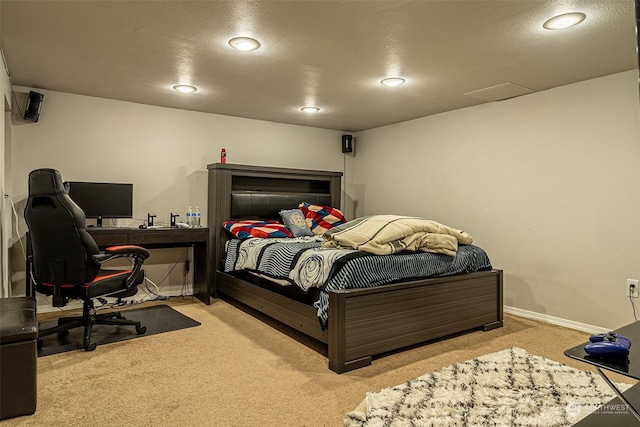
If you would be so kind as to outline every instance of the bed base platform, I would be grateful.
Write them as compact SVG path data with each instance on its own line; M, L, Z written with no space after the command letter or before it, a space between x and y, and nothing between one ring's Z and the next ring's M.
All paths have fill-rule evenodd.
M330 292L328 330L321 329L315 308L220 271L216 272L217 291L326 344L328 348L329 368L337 374L370 365L374 356L455 334L476 329L487 331L503 326L503 270L490 270L449 277L418 280L363 289L350 289Z

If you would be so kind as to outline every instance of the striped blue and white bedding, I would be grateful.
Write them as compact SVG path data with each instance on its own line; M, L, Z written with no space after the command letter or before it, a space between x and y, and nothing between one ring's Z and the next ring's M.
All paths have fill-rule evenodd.
M253 238L243 240L235 239L227 242L227 251L224 272L249 271L284 281L305 291L315 287L320 290L318 300L314 303L322 327L326 328L328 317L329 290L371 287L411 279L449 276L492 268L489 258L484 250L474 245L460 245L455 256L418 251L414 252L405 252L389 255L374 255L356 250L321 248L322 236L311 237L263 239Z

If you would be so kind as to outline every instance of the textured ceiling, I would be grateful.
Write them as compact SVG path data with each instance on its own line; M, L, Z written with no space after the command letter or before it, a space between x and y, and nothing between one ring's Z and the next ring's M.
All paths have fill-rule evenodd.
M353 132L488 102L465 94L496 86L501 89L513 87L537 91L636 68L635 18L633 1L559 1L201 1L0 1L0 39L14 86L24 86L176 108ZM582 24L564 31L543 30L542 23L553 15L579 10L588 16ZM227 42L238 35L259 39L262 48L249 52L235 51ZM400 75L407 80L404 85L390 89L379 84L381 78ZM199 90L189 95L176 92L171 86L181 83L194 84ZM311 115L300 111L304 105L316 105L322 111Z

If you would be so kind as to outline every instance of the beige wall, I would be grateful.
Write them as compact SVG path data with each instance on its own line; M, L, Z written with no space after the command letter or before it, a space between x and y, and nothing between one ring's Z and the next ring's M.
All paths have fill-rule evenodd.
M207 223L207 164L219 162L221 148L226 148L229 163L342 171L343 159L340 147L341 132L158 107L50 91L38 90L45 95L39 123L13 127L13 192L21 214L26 199L28 173L35 168L48 167L60 170L64 180L126 182L134 183L134 217L146 220L148 211L157 214L156 222L169 222L170 212L179 213L184 221L188 205L199 206L202 211L203 225ZM184 250L155 250L145 269L153 282L161 279L182 255ZM168 279L169 287L180 290L183 267L181 263ZM22 273L14 274L13 286L16 293L24 290L24 267ZM23 263L18 248L13 248L13 264ZM120 220L119 225L139 225L141 220ZM26 229L23 219L19 226L22 235Z
M505 101L464 109L356 134L356 156L343 156L340 150L340 132L155 107L47 91L39 124L12 127L13 188L15 200L25 200L27 172L40 166L60 169L65 179L134 182L135 216L143 219L150 210L166 221L171 211L183 214L188 204L206 206L206 164L218 161L220 148L227 148L229 162L261 165L345 171L346 211L350 217L381 212L425 216L468 231L488 251L495 267L505 271L505 305L513 311L610 329L634 321L631 305L624 294L626 278L640 278L640 135L636 71L630 71ZM181 250L157 250L149 270L152 281L164 276L181 254ZM170 289L181 286L181 264L168 279ZM14 289L22 290L24 276L14 275ZM14 246L14 259L21 257Z
M358 214L392 213L424 216L467 231L474 237L477 244L486 249L495 267L504 270L504 305L538 314L605 328L615 328L634 321L632 306L625 294L626 278L640 278L640 139L638 105L638 75L634 70L513 99L474 107L362 132L357 135L358 149L347 197L355 200Z

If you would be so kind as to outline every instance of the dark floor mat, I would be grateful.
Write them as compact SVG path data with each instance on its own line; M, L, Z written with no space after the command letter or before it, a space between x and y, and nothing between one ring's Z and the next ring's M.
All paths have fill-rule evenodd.
M142 337L197 326L201 324L166 305L158 305L143 308L121 311L126 319L139 321L147 328L144 334L137 334L134 326L93 325L92 339L97 345L99 350L100 345ZM83 349L83 327L78 327L70 330L69 334L61 336L54 334L42 338L43 345L38 349L38 357ZM55 326L58 321L42 322L38 328L43 329Z

